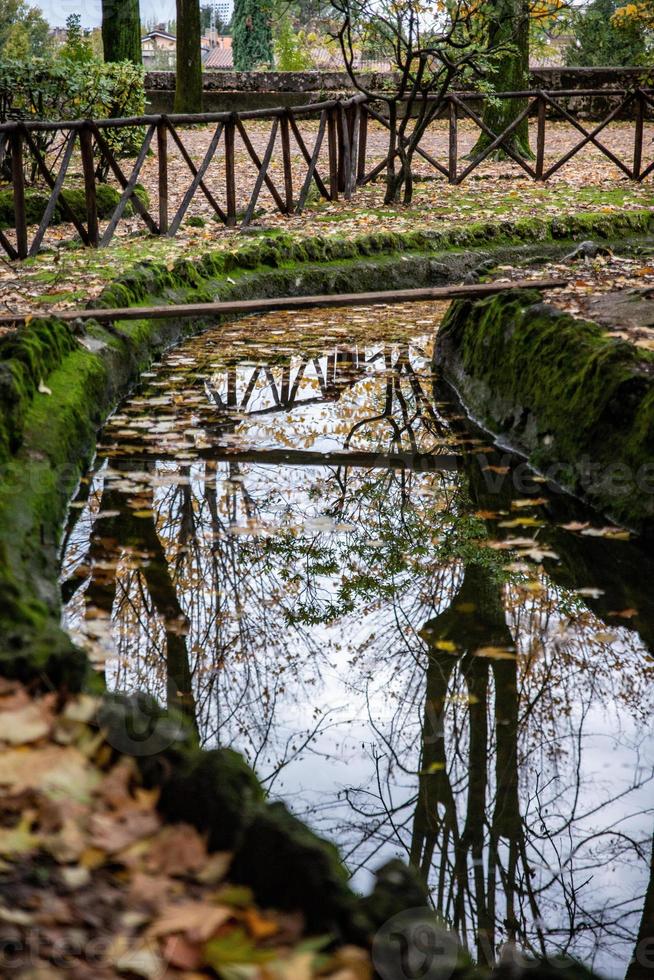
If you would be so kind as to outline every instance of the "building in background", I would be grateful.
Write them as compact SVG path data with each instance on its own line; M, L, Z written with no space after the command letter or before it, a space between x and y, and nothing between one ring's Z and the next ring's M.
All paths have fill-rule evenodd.
M147 70L174 70L176 65L176 58L177 40L176 35L166 30L164 24L159 24L141 38L142 61ZM232 56L231 37L220 34L213 30L201 37L201 46L203 67L215 69L227 69L233 66Z
M176 59L176 47L177 43L175 35L165 30L165 25L160 24L141 38L141 44L142 58L144 66L149 69L171 70L175 67Z
M228 70L233 68L232 40L231 36L219 35L216 38L216 42L210 49L204 62L204 68L211 70Z
M224 25L229 25L233 14L234 5L233 0L216 0L212 4L217 20Z

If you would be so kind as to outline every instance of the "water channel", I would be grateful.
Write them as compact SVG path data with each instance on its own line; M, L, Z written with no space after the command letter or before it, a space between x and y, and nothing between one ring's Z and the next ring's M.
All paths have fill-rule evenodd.
M186 712L205 746L231 745L243 752L271 793L340 847L357 889L369 889L372 871L393 855L413 862L429 884L434 905L476 956L488 960L508 937L536 953L562 950L611 977L623 977L637 944L644 901L654 902L651 861L654 826L654 656L654 559L638 542L548 484L472 426L431 368L431 349L441 310L421 306L299 314L290 328L281 315L215 327L169 352L104 427L97 458L74 501L63 547L62 574L66 627L87 650L111 690L146 691Z

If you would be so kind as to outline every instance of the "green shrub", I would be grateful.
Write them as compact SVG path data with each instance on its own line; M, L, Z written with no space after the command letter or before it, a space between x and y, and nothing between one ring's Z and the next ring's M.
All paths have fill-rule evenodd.
M81 62L61 57L53 61L37 58L22 61L14 60L0 60L0 122L15 120L69 120L83 118L103 118L142 115L145 107L144 69L130 62L104 63L96 59ZM119 156L134 155L142 141L142 129L136 128L105 130L105 138L115 154ZM62 132L37 132L32 134L42 153L46 153L61 141ZM33 180L37 173L34 169L27 177Z
M305 32L296 28L289 14L285 14L281 19L278 24L274 40L274 52L275 66L278 71L304 71L314 67L309 43Z
M40 223L49 199L49 194L29 188L26 192L25 199L28 226ZM115 187L105 184L98 184L96 188L98 215L101 219L108 219L119 202L120 193ZM76 218L82 222L86 222L86 207L84 190L80 188L67 188L61 193ZM0 228L13 228L15 219L14 215L13 196L11 188L5 188L0 191ZM61 223L69 220L59 197L52 224ZM148 194L141 185L137 185L136 194L146 207L149 202ZM133 206L130 201L125 210L126 215L133 213Z

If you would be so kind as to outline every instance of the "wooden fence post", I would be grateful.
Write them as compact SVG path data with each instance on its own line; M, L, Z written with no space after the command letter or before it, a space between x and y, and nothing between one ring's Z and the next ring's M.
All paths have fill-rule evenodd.
M339 190L343 192L346 200L349 200L351 196L351 165L352 161L351 156L351 127L350 110L341 105L339 115Z
M350 159L347 177L347 182L348 200L352 197L357 185L358 161L359 139L361 120L361 107L359 103L349 109L349 125L348 126L350 151Z
M18 128L11 132L10 141L12 174L13 196L17 253L19 258L26 258L28 254L27 228L25 200L25 183L23 159L23 136Z
M328 141L330 197L331 201L337 201L339 194L339 145L338 106L329 110L328 119Z
M450 99L449 104L449 173L448 182L455 185L457 178L458 152L458 119L456 103Z
M538 96L537 113L537 137L536 156L535 171L537 180L542 180L544 171L545 141L546 112L547 104L543 94L539 92Z
M338 188L339 192L344 193L346 189L346 166L347 146L347 125L346 110L339 104L338 111L338 123L337 127L338 135Z
M639 181L642 168L642 158L643 136L645 113L645 98L639 89L636 94L637 95L635 125L633 167L633 178Z
M224 132L225 144L226 195L226 212L227 220L226 224L231 227L236 226L236 195L235 172L235 135L236 123L232 116L225 124Z
M87 222L87 229L90 246L97 247L99 239L95 168L94 162L92 138L92 131L90 126L85 124L80 130L79 136L84 182Z
M291 215L293 208L293 191L292 168L290 142L289 115L286 111L281 118L281 135L282 157L284 176L284 186L286 213Z
M359 134L357 161L357 184L360 185L363 183L366 173L367 136L368 134L368 114L366 104L360 104L360 111Z
M168 231L169 224L168 207L168 132L165 120L161 119L157 124L158 187L159 222L159 235L165 235Z

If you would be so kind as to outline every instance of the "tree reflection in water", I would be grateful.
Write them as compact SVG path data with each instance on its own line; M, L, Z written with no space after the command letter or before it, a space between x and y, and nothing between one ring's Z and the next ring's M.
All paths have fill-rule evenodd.
M233 744L246 754L270 789L339 843L358 884L384 858L397 853L411 860L430 886L434 906L458 932L478 961L491 963L506 941L536 952L563 950L616 975L625 970L637 938L649 935L653 740L647 728L652 711L652 561L634 544L600 532L558 495L530 479L516 492L512 474L440 392L420 346L337 349L317 357L281 353L262 361L222 362L206 334L169 355L155 376L107 427L100 462L74 512L65 542L63 582L67 624L101 662L110 688L146 690L190 716L204 744Z

